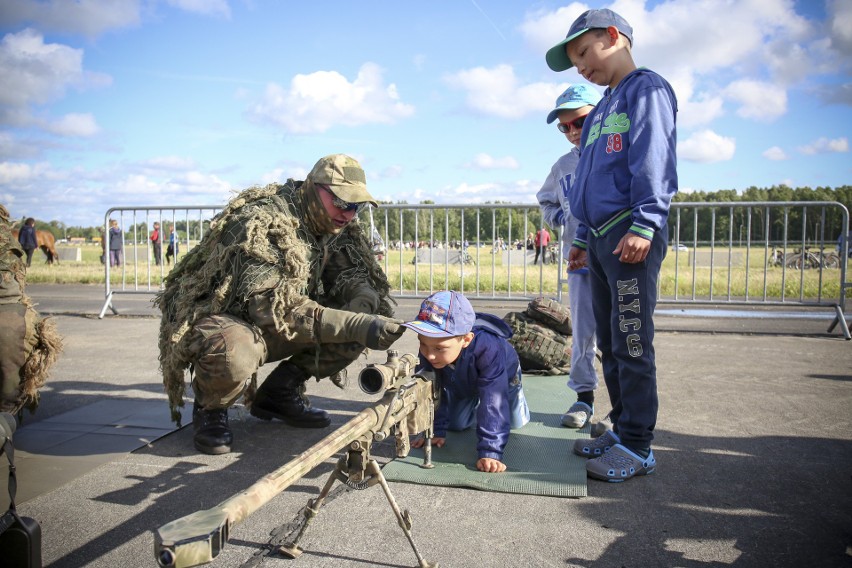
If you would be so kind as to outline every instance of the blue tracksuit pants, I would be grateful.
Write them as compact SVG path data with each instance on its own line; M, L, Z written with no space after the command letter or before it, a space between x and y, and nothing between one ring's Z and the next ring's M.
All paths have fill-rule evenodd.
M659 271L666 253L667 226L656 232L648 256L644 262L636 264L623 263L612 253L632 222L629 218L599 237L590 234L588 242L588 261L591 274L593 307L597 329L597 342L602 354L602 368L612 407L611 420L623 444L635 450L649 448L653 439L658 409L655 357L653 343L654 334L653 315L656 304Z

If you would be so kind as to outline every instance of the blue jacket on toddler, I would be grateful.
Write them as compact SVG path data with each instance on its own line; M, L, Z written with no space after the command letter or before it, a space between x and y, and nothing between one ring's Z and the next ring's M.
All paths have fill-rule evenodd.
M445 437L448 430L459 431L464 430L476 424L478 441L477 448L479 458L490 458L502 461L503 453L511 429L520 428L530 420L529 410L522 390L520 365L517 353L508 340L513 334L508 324L495 315L477 312L473 328L474 338L453 364L440 369L434 369L421 354L418 369L433 370L441 386L441 397L436 410L434 425L434 436Z

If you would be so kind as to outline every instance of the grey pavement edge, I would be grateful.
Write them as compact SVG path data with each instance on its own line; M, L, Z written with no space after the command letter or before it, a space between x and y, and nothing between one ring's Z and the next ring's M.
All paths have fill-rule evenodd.
M654 448L659 465L654 475L616 485L589 480L587 499L564 499L390 483L399 506L410 511L415 541L424 557L445 567L492 566L719 567L852 566L852 344L826 330L831 316L817 312L794 317L701 317L662 307L655 320L660 409ZM18 478L19 494L25 494L28 482L41 486L17 508L42 524L44 566L61 567L155 566L152 531L165 523L216 504L246 488L320 439L328 431L305 431L253 419L240 406L230 411L235 433L234 452L223 456L202 456L193 450L191 428L163 432L146 422L116 420L129 406L146 417L159 402L167 415L157 363L157 313L150 304L150 295L120 295L113 300L120 315L97 319L105 298L101 287L33 285L27 288L42 313L54 315L67 345L43 393L41 406L15 433L47 432L49 423L86 413L97 423L138 429L141 448L117 452L104 435L90 447L59 450L64 432L57 432L56 444L25 459L44 459L39 479ZM315 497L334 465L332 458L234 528L227 545L211 566L321 567L414 566L415 558L378 486L358 491L337 486L302 540L304 555L296 560L282 559L274 549L296 525L307 499ZM384 360L384 353L373 352L350 369L351 385L340 391L328 381L308 383L312 402L331 411L335 428L373 400L353 384L361 365ZM502 315L524 304L473 299L475 308ZM400 301L398 316L405 319L415 316L419 300ZM610 410L604 385L597 394L596 420ZM407 332L395 347L416 353L416 336ZM393 449L380 443L374 451L385 462ZM572 400L567 387L553 396Z

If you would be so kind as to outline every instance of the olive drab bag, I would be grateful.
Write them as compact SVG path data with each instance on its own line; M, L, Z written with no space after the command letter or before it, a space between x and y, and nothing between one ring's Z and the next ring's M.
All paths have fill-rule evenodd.
M545 374L556 375L569 373L571 358L571 338L532 318L524 312L510 312L503 318L513 330L513 335L509 340L518 354L522 371L533 374Z
M556 331L564 335L568 336L572 335L572 327L569 307L558 302L557 300L543 297L538 297L530 301L525 312L528 316Z

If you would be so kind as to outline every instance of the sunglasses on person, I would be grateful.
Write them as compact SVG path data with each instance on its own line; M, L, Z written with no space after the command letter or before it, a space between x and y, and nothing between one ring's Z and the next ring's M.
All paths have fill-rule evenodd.
M316 184L321 188L330 194L332 198L332 202L335 207L343 211L349 212L350 211L359 211L367 203L363 202L348 202L336 196L327 185Z
M581 130L588 115L588 114L576 118L572 121L565 123L557 123L557 127L560 132L564 133L568 133L571 126L574 126L577 130Z

